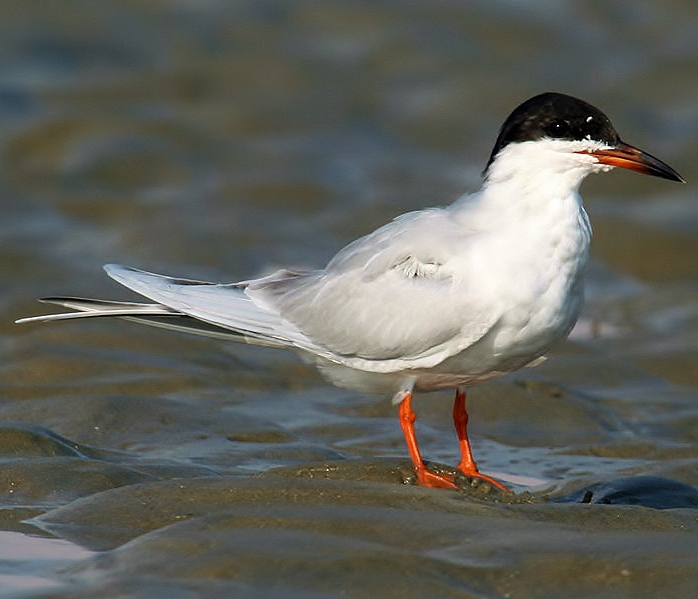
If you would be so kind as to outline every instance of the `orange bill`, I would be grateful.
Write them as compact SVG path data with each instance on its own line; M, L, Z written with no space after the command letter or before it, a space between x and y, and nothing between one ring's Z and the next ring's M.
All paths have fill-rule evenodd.
M630 169L641 173L659 177L678 182L685 182L685 180L673 169L665 163L646 152L624 142L620 141L615 147L605 149L581 152L595 157L600 163L615 167Z

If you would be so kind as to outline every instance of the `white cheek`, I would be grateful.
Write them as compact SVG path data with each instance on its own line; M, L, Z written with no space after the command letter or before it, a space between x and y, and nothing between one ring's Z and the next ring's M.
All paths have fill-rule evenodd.
M593 166L593 172L607 172L613 169L614 167L610 165L604 164L599 162L598 158L591 154L587 153L578 153L576 152L572 154L577 162L583 164Z

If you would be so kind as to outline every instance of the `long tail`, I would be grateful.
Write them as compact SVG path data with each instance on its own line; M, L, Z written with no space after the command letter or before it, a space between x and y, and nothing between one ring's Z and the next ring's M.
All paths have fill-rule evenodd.
M37 301L63 306L77 311L21 318L15 321L18 324L37 322L49 322L87 318L114 317L159 328L229 341L233 341L264 346L279 347L278 343L248 336L242 332L234 331L206 323L158 304L139 303L56 296L41 298Z
M105 269L110 277L155 303L139 303L69 297L47 297L39 301L69 308L72 312L37 316L19 319L17 323L44 322L97 317L116 317L162 328L229 340L241 341L257 345L294 348L321 354L326 353L310 341L304 334L274 311L258 305L245 294L245 284L219 284L167 277L119 265L106 265Z
M21 318L15 321L18 324L34 322L46 322L91 317L127 317L176 316L182 314L158 304L153 304L100 300L85 298L56 296L40 298L39 302L53 304L68 308L75 311L64 313L52 314Z

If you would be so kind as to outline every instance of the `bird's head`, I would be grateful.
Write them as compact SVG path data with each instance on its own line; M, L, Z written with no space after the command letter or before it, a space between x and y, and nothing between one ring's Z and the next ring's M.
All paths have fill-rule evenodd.
M588 103L565 94L548 92L533 97L519 105L505 121L500 131L484 173L489 176L497 163L503 161L522 163L529 162L532 168L547 166L554 170L570 169L581 166L580 181L587 174L619 167L679 182L685 181L674 169L648 153L622 141L610 120L603 112Z

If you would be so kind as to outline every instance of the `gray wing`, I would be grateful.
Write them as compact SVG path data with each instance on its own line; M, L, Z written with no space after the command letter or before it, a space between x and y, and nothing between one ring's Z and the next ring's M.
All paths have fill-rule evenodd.
M219 284L166 277L120 265L105 265L106 272L118 282L156 303L146 304L65 298L48 299L78 312L21 320L51 320L99 316L114 316L158 326L254 343L299 349L325 359L357 369L376 372L393 372L409 368L429 368L469 347L489 332L503 314L496 301L471 285L468 275L472 269L462 257L478 258L470 249L473 236L466 233L445 210L435 209L405 215L341 250L324 270L309 272L280 271L268 277L232 284Z
M404 215L371 234L350 244L329 263L326 269L305 277L276 280L251 281L246 293L257 302L272 307L311 339L357 367L386 370L408 367L430 367L472 345L492 328L501 315L492 299L481 295L464 276L469 269L461 260L472 245L472 237L454 222L446 210L434 209Z

